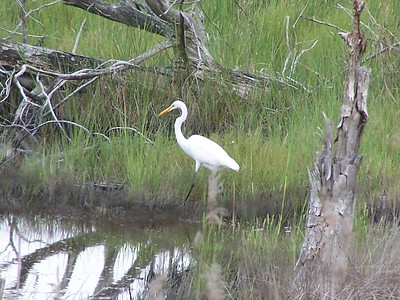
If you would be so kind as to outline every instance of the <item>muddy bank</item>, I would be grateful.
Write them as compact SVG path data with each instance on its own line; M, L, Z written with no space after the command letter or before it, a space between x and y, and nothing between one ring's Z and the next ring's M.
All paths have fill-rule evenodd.
M128 184L93 182L78 184L76 179L69 175L62 176L42 178L35 172L24 170L16 165L9 165L0 169L0 213L8 212L51 213L62 214L87 213L93 215L128 215L144 220L184 220L188 222L198 222L202 219L206 210L205 200L192 197L185 203L183 199L146 199L142 193L133 191ZM279 191L265 191L260 195L232 199L227 196L218 197L218 204L227 210L227 214L223 219L228 223L233 219L237 220L248 221L268 216L278 216L289 225L292 221L307 213L309 194L307 185L298 187L287 187L283 196ZM364 201L363 208L374 221L392 221L399 216L400 207L389 207L378 197ZM359 199L362 199L363 192L359 191ZM302 203L295 207L294 203ZM371 194L366 191L365 195Z
M68 212L83 211L95 214L129 214L146 219L151 219L155 217L163 219L173 215L177 218L192 221L201 220L206 207L204 201L191 198L185 203L183 199L145 199L143 195L137 194L129 188L127 184L93 182L82 184L77 184L73 177L65 176L54 178L48 178L44 181L35 173L8 168L3 170L0 180L0 190L1 196L0 211L22 211L36 212L51 211ZM233 217L247 220L264 217L268 215L278 215L283 214L284 219L301 214L306 207L293 207L293 198L303 198L306 205L307 192L303 187L286 192L286 197L282 202L282 195L267 191L258 197L249 197L245 199L232 199L222 196L218 198L219 205L227 209L228 213L227 220Z
M135 217L147 219L157 216L160 218L169 218L169 215L178 213L179 217L195 220L201 213L201 208L199 203L189 202L184 205L172 201L168 203L166 201L148 200L133 195L128 189L127 185L111 183L96 183L92 182L83 184L77 184L73 178L68 177L48 179L44 182L36 174L18 170L7 169L3 171L0 177L0 193L1 197L0 206L0 212L8 211L27 212L35 212L52 211L57 213L68 212L88 212L99 215L106 214L116 214L135 213Z
M60 176L43 180L36 173L8 166L2 168L0 178L0 213L14 212L19 213L39 213L68 215L72 214L109 215L124 217L128 216L140 222L165 222L169 223L178 221L193 222L200 222L203 218L206 211L206 205L204 199L198 201L192 197L186 203L183 199L146 199L143 195L132 190L127 184L91 182L77 185L77 180L70 176ZM298 220L307 213L309 196L307 187L294 187L286 189L284 197L280 192L266 191L258 196L250 196L243 199L224 197L218 197L218 205L226 209L227 213L224 217L224 222L229 223L233 220L249 221L270 216L280 217L289 227L294 220ZM392 221L399 216L400 207L386 207L382 199L369 199L367 204L362 208L375 222ZM294 206L293 203L302 203L302 206Z

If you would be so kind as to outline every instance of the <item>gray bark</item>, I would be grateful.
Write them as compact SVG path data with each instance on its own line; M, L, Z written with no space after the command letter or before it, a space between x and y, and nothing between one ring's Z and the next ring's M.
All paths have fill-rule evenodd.
M17 43L4 39L0 39L0 65L4 67L13 68L19 67L25 64L31 65L44 70L51 70L65 73L74 72L84 68L94 68L103 62L102 61L89 57L70 53L65 51L55 50L23 43Z
M134 1L120 0L117 4L113 4L98 0L64 0L65 4L77 7L89 12L117 22L141 29L170 38L174 35L174 31L170 24L155 14L149 6L144 3ZM151 4L153 1L145 1Z
M175 72L175 81L179 83L188 82L188 79L194 79L215 78L219 83L222 77L239 95L243 96L256 88L265 88L273 78L243 72L239 70L230 70L220 65L214 60L207 47L208 40L206 31L204 27L204 16L202 11L193 3L187 11L176 9L169 1L161 0L146 0L145 3L134 1L121 0L116 4L111 4L98 0L64 0L64 4L74 6L117 22L123 23L130 26L146 30L153 33L161 35L174 41L177 57L174 68ZM292 87L301 88L291 84L287 84ZM176 89L182 91L181 86Z
M354 0L354 9L352 33L339 33L349 47L349 60L347 81L345 87L344 100L341 108L336 138L334 138L334 129L331 121L326 118L327 130L323 137L324 146L322 150L317 153L314 168L309 174L311 188L310 203L306 228L306 234L297 264L297 278L295 284L296 294L309 295L305 298L317 298L321 299L328 295L333 298L339 291L346 277L348 256L348 250L351 240L352 223L356 191L357 175L363 158L358 152L364 128L368 117L366 103L371 70L361 66L361 59L366 47L366 38L360 30L360 16L364 3Z
M50 49L42 47L18 43L3 39L0 42L0 66L8 70L19 69L25 64L36 68L42 71L46 71L62 73L72 73L84 69L93 69L104 63L103 61L90 57L78 55L63 51ZM34 76L38 72L27 72L18 78L22 85L29 90L33 89L37 85ZM6 77L5 73L0 73L0 79Z

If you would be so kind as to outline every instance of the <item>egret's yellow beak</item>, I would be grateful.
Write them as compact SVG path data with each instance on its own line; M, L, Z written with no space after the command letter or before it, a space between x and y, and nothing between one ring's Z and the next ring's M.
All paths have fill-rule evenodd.
M158 114L158 116L162 116L167 113L171 111L171 109L172 111L174 107L172 106L174 105L170 105L170 106Z

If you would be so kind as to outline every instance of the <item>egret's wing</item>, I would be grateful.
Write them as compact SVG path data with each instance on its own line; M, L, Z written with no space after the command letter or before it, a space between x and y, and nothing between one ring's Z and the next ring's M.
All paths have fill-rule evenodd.
M213 141L209 139L199 135L192 135L188 140L188 144L190 145L190 149L188 154L194 159L206 167L210 169L225 167L226 168L230 168L234 170L238 170L239 168L238 164L231 158L223 148Z

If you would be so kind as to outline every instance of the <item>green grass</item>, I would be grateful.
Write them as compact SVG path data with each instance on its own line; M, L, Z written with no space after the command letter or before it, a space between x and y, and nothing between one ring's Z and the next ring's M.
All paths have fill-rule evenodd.
M298 18L304 8L303 17L313 17L349 30L350 19L344 10L328 2L309 1L305 7L302 1L253 1L238 7L234 2L222 1L219 10L212 9L212 1L203 1L202 6L207 15L206 26L210 33L210 51L217 61L228 67L236 67L254 73L260 72L275 76L288 76L306 86L311 93L293 89L276 82L242 100L223 83L217 89L214 82L205 81L200 84L197 98L188 94L189 117L185 127L185 134L198 133L212 138L222 145L242 165L239 173L223 171L227 201L233 196L244 203L255 198L274 203L286 200L294 208L303 208L308 188L307 168L311 168L315 152L321 145L317 132L325 127L322 111L335 121L342 101L347 57L347 48L338 36L335 29ZM87 90L68 101L60 113L60 117L83 125L92 133L109 133L110 142L100 136L91 136L77 127L68 126L72 142L67 142L64 135L48 141L41 151L57 156L57 152L65 152L65 158L60 161L45 156L46 163L37 166L44 169L43 174L72 173L78 182L96 181L114 181L127 183L135 195L143 199L180 200L188 187L188 178L192 176L194 162L183 153L176 144L173 135L173 115L159 119L156 114L172 102L173 88L169 78L159 79L142 73L130 72L117 79L103 78ZM397 109L400 89L398 70L400 60L398 52L387 52L365 62L373 71L368 101L370 118L366 128L361 150L364 157L359 180L360 185L359 202L367 203L384 194L392 201L397 202L400 173L398 131L400 127ZM78 53L106 59L130 59L160 41L160 37L127 27L61 4L57 4L39 11L29 20L27 29L30 34L47 36L41 40L31 37L28 42L67 51L72 49L81 22L87 18L78 49ZM364 30L369 38L368 57L378 49L377 38L389 44L394 42L391 33L399 32L399 4L395 1L383 4L378 1L368 1L367 7L378 23L386 28L376 25L367 12L363 16ZM2 25L11 30L18 21L17 7L14 2L10 5L0 4L0 8L7 11ZM295 56L289 58L286 72L281 74L289 49L296 56L318 39L314 48L302 54L293 73L288 72ZM206 171L201 170L192 199L202 199L206 194ZM149 61L147 65L164 65L171 62L171 52L166 52ZM139 134L131 130L107 130L117 126L135 128ZM285 36L286 16L289 16L289 42ZM28 9L40 6L41 2L27 2ZM350 2L342 0L341 5L351 9Z
M303 16L317 19L350 30L350 18L336 3L351 10L351 1L308 1L306 8L304 1L221 1L215 10L215 1L205 0L201 4L207 16L205 25L210 35L209 49L216 61L228 67L278 77L288 76L304 85L310 92L294 89L275 82L241 100L227 84L207 80L191 87L198 95L187 93L189 116L184 128L185 136L196 133L212 138L226 149L242 168L238 173L228 170L222 171L225 195L221 200L223 205L232 209L241 221L233 228L204 229L202 240L193 248L200 262L186 292L193 298L206 294L206 273L214 262L222 267L221 276L233 298L252 299L264 297L283 299L293 278L293 269L303 237L304 212L307 208L309 187L307 169L313 169L314 154L322 147L318 131L325 128L323 112L336 123L342 102L348 54L348 50L335 29L297 18L304 8ZM25 158L23 166L27 173L35 175L24 183L23 194L31 197L49 189L50 197L40 199L54 203L58 183L65 179L80 185L89 182L115 182L127 184L129 201L158 201L163 204L180 204L189 189L195 162L185 155L176 143L173 131L174 113L161 118L156 115L174 100L175 92L171 78L161 78L138 71L131 71L111 78L103 78L86 90L70 99L59 113L61 119L71 120L84 126L92 133L107 134L109 140L98 134L92 135L75 126L66 126L71 142L55 127L46 127L49 133L46 143L38 148L38 153ZM365 65L373 69L368 98L369 120L365 129L360 153L364 156L360 172L351 260L350 279L344 294L357 286L378 296L367 284L369 278L377 285L390 286L390 277L397 271L389 268L373 269L383 265L378 253L383 252L394 265L398 265L394 251L396 245L395 230L389 234L384 226L377 228L368 223L373 213L394 214L399 205L400 167L400 83L399 76L400 56L398 51L389 51L369 59L383 45L395 43L392 33L400 40L400 1L367 0L367 9L362 18L368 41ZM130 59L161 41L159 37L106 20L58 3L33 16L41 22L29 19L28 32L37 35L46 35L46 39L29 38L30 43L68 51L72 49L81 22L87 18L77 53L105 59ZM2 27L12 30L19 20L16 2L0 1L0 11L6 12L0 22ZM201 168L190 201L201 204L207 196L207 170ZM172 50L145 62L146 66L166 66L173 60ZM282 72L289 50L296 56L317 41L315 47L301 55L293 73L288 72L294 61L293 55L288 61L286 72ZM285 37L286 16L289 16L289 42ZM28 1L29 8L40 6L42 1ZM283 233L283 227L292 225L291 234ZM117 126L136 129L109 130ZM374 272L382 275L382 280L374 276ZM0 37L5 37L7 32L0 32ZM256 215L263 219L254 221Z

